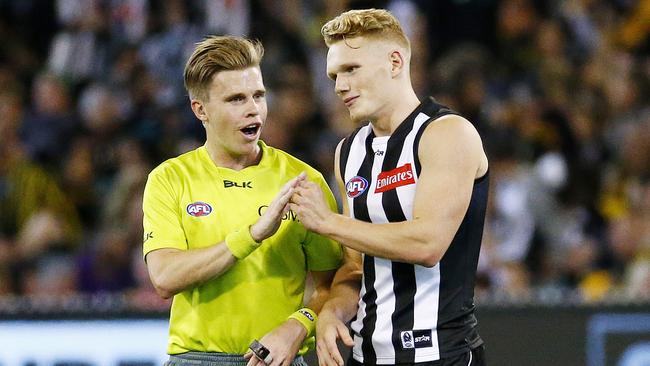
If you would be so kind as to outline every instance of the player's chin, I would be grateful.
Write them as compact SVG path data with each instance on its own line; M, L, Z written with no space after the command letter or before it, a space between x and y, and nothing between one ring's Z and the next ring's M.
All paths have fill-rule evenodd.
M360 124L369 120L369 118L364 115L359 114L351 111L350 113L350 117L354 124Z

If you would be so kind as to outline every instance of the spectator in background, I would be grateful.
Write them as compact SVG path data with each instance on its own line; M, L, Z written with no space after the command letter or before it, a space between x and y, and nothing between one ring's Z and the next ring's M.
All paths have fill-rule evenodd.
M23 104L19 92L9 86L0 93L0 135L2 139L0 146L0 244L1 248L0 269L12 291L18 293L30 293L41 289L56 293L58 283L67 288L75 286L67 284L64 276L58 277L49 272L44 275L39 271L47 270L48 266L39 267L39 264L55 261L54 257L61 255L65 262L70 259L81 238L82 230L77 213L71 201L61 189L55 178L38 166L31 162L21 141L18 132L23 121ZM38 280L48 280L48 285L40 285ZM52 268L64 268L56 264Z
M180 100L184 100L182 79L177 76L182 74L184 63L201 33L197 26L190 19L190 7L186 6L186 2L181 0L170 0L161 3L160 32L146 39L140 49L141 58L153 75L156 75L159 84L156 90L155 98L158 105L162 107L177 106Z
M318 163L318 157L313 150L312 144L325 132L326 124L313 94L313 90L310 84L310 79L300 77L308 73L308 69L302 65L285 63L280 69L281 76L276 83L272 96L275 107L270 113L271 122L268 126L269 130L264 132L264 137L270 144L292 152L300 159L315 167L318 171L324 171Z
M81 126L74 136L68 143L68 154L62 160L63 169L62 178L64 188L69 193L82 217L85 226L94 228L98 227L99 214L107 206L103 199L113 187L118 167L118 148L126 137L124 130L124 116L120 108L118 96L108 86L97 83L92 83L85 87L80 94L77 108Z
M32 107L26 115L20 130L20 136L29 157L36 162L45 166L52 171L56 171L61 168L60 156L67 153L70 141L79 127L78 117L73 113L72 100L67 86L61 78L52 73L43 73L35 78L32 88Z
M115 226L101 230L88 245L86 250L81 252L78 261L78 280L80 292L89 293L95 293L108 292L117 293L129 290L134 287L135 283L132 267L131 257L134 253L131 249L134 245L134 241L129 241L127 233Z
M104 36L107 32L109 16L106 9L99 0L77 1L61 1L56 1L56 14L58 22L62 27L53 37L48 58L48 67L50 71L58 76L70 80L72 84L76 84L97 78L102 77L106 69L108 61L109 43L110 38Z
M146 175L150 168L145 158L142 150L135 140L123 140L118 142L116 148L118 164L116 173L109 191L102 195L103 199L100 203L98 233L87 235L88 240L79 260L79 269L78 278L80 290L87 293L108 292L126 292L137 287L136 269L133 264L133 256L141 258L140 246L142 239L141 227L142 217L142 193L146 179Z
M620 169L613 177L613 182L609 184L603 202L611 224L607 242L613 255L613 271L605 274L608 285L619 282L624 282L627 294L635 297L647 294L650 287L650 230L648 225L650 214L650 117L645 122L635 125L628 130L623 142Z
M532 182L530 180L530 167L518 161L513 140L504 140L497 144L498 148L491 156L491 173L494 177L491 183L490 197L488 204L483 244L479 260L478 272L481 278L481 289L485 292L485 286L492 289L497 288L503 292L514 297L527 293L530 285L530 273L534 270L527 265L527 260L531 254L531 248L535 232L535 221L530 205L530 194Z

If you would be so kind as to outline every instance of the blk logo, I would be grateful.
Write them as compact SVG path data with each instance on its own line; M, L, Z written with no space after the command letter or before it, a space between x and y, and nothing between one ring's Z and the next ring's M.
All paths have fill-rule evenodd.
M147 232L146 234L145 232L143 239L143 243L147 241L152 238L153 238L153 232Z
M353 198L357 197L363 193L368 187L368 181L364 178L360 176L355 176L348 181L345 186L347 195L349 198Z
M375 150L375 156L383 156L385 152L381 150L377 150L376 152Z
M207 203L203 202L195 202L187 205L186 210L188 214L194 217L200 217L209 215L212 211L212 207Z
M229 188L233 187L240 188L253 188L251 184L252 183L251 181L247 181L239 183L240 182L234 182L229 180L225 180L223 181L224 185L224 188Z

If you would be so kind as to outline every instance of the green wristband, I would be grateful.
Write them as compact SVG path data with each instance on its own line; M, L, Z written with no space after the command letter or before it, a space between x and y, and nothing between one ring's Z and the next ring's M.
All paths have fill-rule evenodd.
M289 316L289 319L294 319L301 323L305 327L307 331L307 338L312 337L315 332L315 327L317 319L316 313L312 310L306 307L305 307L298 310Z
M246 225L246 227L236 230L227 235L225 239L225 243L235 258L242 260L246 257L259 247L261 243L256 242L252 237L250 231L250 227Z

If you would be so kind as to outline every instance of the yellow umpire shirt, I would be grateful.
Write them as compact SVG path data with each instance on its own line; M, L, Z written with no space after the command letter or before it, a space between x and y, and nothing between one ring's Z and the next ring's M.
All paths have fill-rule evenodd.
M337 269L342 259L342 249L336 242L306 230L290 210L284 217L278 231L247 257L238 261L222 275L194 288L190 288L174 296L171 308L168 353L175 354L191 351L244 354L252 340L260 338L283 322L294 312L302 307L307 271L323 271ZM260 141L262 156L260 164L237 171L216 166L210 158L205 146L163 162L149 174L143 198L144 222L143 255L160 248L195 249L211 246L223 241L229 232L253 224L258 219L286 182L305 171L309 179L319 184L332 210L337 210L334 197L321 174L303 162L280 150L269 147ZM307 350L303 345L301 354Z

